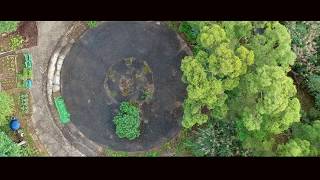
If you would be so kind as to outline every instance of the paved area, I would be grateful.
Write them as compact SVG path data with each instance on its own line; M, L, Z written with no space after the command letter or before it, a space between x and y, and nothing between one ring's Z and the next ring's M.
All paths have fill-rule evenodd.
M80 41L76 42L69 53L66 57L62 69L62 93L71 114L71 121L86 137L95 142L109 147L115 150L138 151L147 150L160 145L177 134L180 128L182 113L182 104L185 94L185 87L181 80L180 64L181 60L187 53L184 45L179 39L176 33L170 30L163 25L159 25L154 22L107 22L94 29L89 30ZM107 69L112 65L125 58L131 57L147 62L153 73L153 77L155 88L154 95L151 102L143 107L143 120L141 128L141 136L133 141L118 138L115 132L115 128L112 121L118 105L110 104L104 85Z
M64 21L65 22L48 21L50 22L43 21L37 22L38 30L38 45L35 47L29 49L33 56L33 60L34 64L33 73L34 80L32 90L31 88L31 93L33 97L33 108L32 125L36 132L37 137L47 150L49 155L54 156L83 156L83 154L73 147L66 139L61 132L54 122L49 109L47 99L46 92L47 70L49 60L56 45L59 39L66 31L68 27L72 22Z

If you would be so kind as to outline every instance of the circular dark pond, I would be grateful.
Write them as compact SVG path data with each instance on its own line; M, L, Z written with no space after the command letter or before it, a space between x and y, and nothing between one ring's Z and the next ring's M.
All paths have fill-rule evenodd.
M151 22L106 22L94 29L90 29L80 40L76 42L65 59L62 70L62 93L71 114L71 121L87 138L99 144L107 146L115 150L134 151L148 150L161 144L176 135L180 129L182 114L182 104L185 94L185 86L181 81L180 63L182 58L187 55L186 51L176 33L164 26ZM113 120L121 101L135 101L140 105L141 115L141 135L136 139L132 141L118 138L115 132L115 127ZM148 97L144 96L147 91Z

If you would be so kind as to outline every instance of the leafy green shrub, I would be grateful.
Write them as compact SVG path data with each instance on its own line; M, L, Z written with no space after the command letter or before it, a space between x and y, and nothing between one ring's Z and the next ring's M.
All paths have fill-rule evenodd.
M309 91L315 98L315 107L316 105L317 109L320 109L320 76L318 75L312 74L314 75L310 75L307 80L307 86Z
M181 69L183 73L183 82L187 83L188 85L187 89L188 95L184 102L184 114L182 124L185 128L190 128L196 124L200 125L206 123L210 116L221 120L226 115L228 108L225 102L228 96L228 91L230 91L238 86L241 75L245 74L248 66L253 64L254 53L238 43L235 47L233 39L230 39L231 35L226 32L221 25L213 23L200 23L199 27L200 31L196 38L198 45L201 49L193 56L187 56L183 58L181 65Z
M277 154L281 156L297 157L298 156L308 156L310 153L310 144L308 141L299 139L300 138L296 138L294 139L290 139L289 142L283 145L279 145L277 149Z
M13 32L17 30L17 28L19 21L0 21L0 33L8 33Z
M113 120L116 126L116 134L121 138L126 138L130 140L132 140L136 138L140 135L140 120L139 109L133 105L128 102L122 102L120 106L120 110L117 114Z
M320 94L320 76L318 75L312 75L308 77L307 85L310 92L314 95L318 94L319 92Z
M320 154L320 122L319 120L315 120L317 121L313 121L309 126L309 124L299 123L295 124L292 129L292 133L294 138L300 138L300 139L308 141L310 144L310 155L313 156L319 156Z
M277 149L277 154L281 156L319 156L320 154L320 121L318 120L311 122L310 124L304 123L297 123L292 126L292 137L287 143L279 145Z
M21 48L23 47L24 40L22 36L18 35L13 37L10 39L10 41L9 45L12 50L22 49Z
M87 21L87 24L89 28L93 28L97 27L97 21Z
M21 94L19 98L20 100L20 104L19 102L20 106L20 110L24 113L28 113L29 111L29 99L28 94Z
M144 153L144 157L158 157L160 154L160 152L156 151L149 151Z
M33 151L31 148L27 147L23 147L19 146L10 139L4 132L0 131L0 157L9 157L24 156L28 156L32 155Z
M317 108L313 107L311 107L307 112L302 110L302 113L301 122L306 123L310 123L317 119L320 119L320 112Z
M13 98L4 92L0 92L0 126L5 125L7 125L9 123L8 116L10 116L13 111L14 105L14 103Z
M179 29L179 31L185 34L186 37L188 41L192 42L190 43L195 43L198 35L199 33L199 29L195 26L192 25L194 24L184 21L180 24Z
M219 121L215 121L215 122L208 124L208 126L204 128L199 128L194 137L193 137L186 142L187 147L189 147L194 156L246 156L250 153L241 148L241 144L236 135L236 130L232 122Z

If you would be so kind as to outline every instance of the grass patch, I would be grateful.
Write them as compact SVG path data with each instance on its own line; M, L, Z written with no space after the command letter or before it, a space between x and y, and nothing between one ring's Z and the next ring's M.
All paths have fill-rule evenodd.
M92 28L96 28L97 26L97 21L87 21L87 26L92 29Z
M115 151L108 148L106 148L105 151L105 155L111 157L128 157L129 153L128 155L128 152L122 151Z

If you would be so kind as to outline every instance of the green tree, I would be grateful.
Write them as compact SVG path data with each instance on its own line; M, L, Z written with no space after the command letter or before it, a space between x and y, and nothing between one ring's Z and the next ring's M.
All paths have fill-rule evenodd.
M289 34L284 26L277 22L262 22L257 24L253 22L255 31L263 29L248 39L248 44L243 46L254 51L255 60L254 64L247 74L242 76L238 87L232 91L236 94L230 101L229 105L233 113L234 119L239 119L237 123L238 135L244 147L254 151L253 155L272 156L276 154L272 151L277 144L273 137L289 129L292 124L300 121L300 105L299 101L296 97L296 89L291 78L286 75L295 59L295 55L290 48L291 39Z
M196 124L200 125L206 122L211 118L216 119L231 119L237 123L237 134L241 141L244 148L248 148L252 150L254 155L272 156L276 154L274 150L277 145L275 136L285 132L290 128L292 124L300 120L300 105L299 101L296 97L296 89L291 78L287 77L287 75L295 61L296 55L291 49L291 39L286 27L277 22L195 22L193 25L199 29L199 33L196 39L196 43L197 50L194 56L187 56L182 61L181 69L183 73L183 81L188 84L187 90L188 94L184 104L184 115L182 123L184 127L190 128Z
M313 75L308 76L307 82L307 86L310 93L314 96L315 100L315 107L318 109L320 109L320 76L315 74L311 74Z
M136 138L140 135L140 120L139 109L133 105L127 102L122 102L120 106L120 110L113 120L116 126L116 134L121 138L127 138L130 140L132 140Z
M8 121L8 116L10 116L13 111L14 104L13 99L13 98L6 93L4 92L0 92L0 126L8 124L9 120Z
M319 156L320 154L320 122L319 120L315 120L317 121L313 121L309 126L309 124L299 123L295 124L292 129L292 133L294 138L297 138L308 141L310 144L310 155L313 156Z
M227 112L228 108L225 102L228 96L226 91L229 91L235 88L239 83L239 77L247 72L247 66L253 64L254 57L253 52L241 45L235 46L230 44L230 39L228 39L227 34L220 25L213 23L203 23L200 27L200 32L197 38L198 46L202 48L193 56L187 56L182 60L181 67L183 74L183 81L188 84L187 90L188 94L187 98L184 103L184 114L182 124L184 127L189 128L196 124L200 125L206 122L211 116L218 119L224 118Z
M267 22L263 24L263 34L257 34L251 38L247 47L254 51L255 59L255 65L260 67L263 65L279 66L283 68L285 72L290 71L290 68L294 63L296 57L295 53L291 49L291 40L290 35L286 27L282 25L278 22Z
M254 72L245 75L238 89L238 96L234 101L235 107L238 111L246 129L250 131L260 130L274 134L278 134L289 128L292 123L300 121L300 105L299 100L295 97L296 93L296 89L291 78L287 77L283 69L277 66L270 66L264 65L263 67L259 68Z
M318 75L312 75L308 77L308 79L307 84L310 92L314 95L318 94L319 92L320 94L320 76Z
M299 139L300 138L296 138L294 139L290 139L289 142L283 145L279 145L277 149L277 154L281 156L289 156L293 157L302 156L308 156L310 153L310 144L308 141Z

